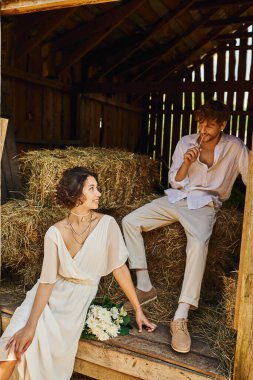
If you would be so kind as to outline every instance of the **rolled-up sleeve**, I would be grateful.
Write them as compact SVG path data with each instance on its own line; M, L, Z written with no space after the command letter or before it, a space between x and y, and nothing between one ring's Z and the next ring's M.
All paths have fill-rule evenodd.
M38 281L40 283L47 283L52 284L56 282L57 280L57 276L59 265L59 260L57 244L51 236L50 237L48 233L46 233L44 240L44 255L42 267L41 275Z
M249 166L249 152L248 148L244 145L244 146L241 152L239 160L239 171L242 177L242 179L245 185L247 184L248 164Z
M169 172L169 181L172 188L177 189L181 189L185 187L189 182L188 174L183 181L176 181L175 178L177 174L178 171L183 163L184 159L184 153L183 144L181 140L180 140L177 145L175 149L174 153L172 157L172 163Z

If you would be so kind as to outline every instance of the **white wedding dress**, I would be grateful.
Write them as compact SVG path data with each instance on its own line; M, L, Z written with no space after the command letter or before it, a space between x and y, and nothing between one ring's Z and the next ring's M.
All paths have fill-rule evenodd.
M19 380L69 380L72 374L78 343L85 320L88 307L96 295L100 278L108 274L125 263L128 257L128 253L120 229L113 217L104 214L77 254L72 258L66 247L59 230L54 226L50 227L45 235L44 248L44 259L40 278L33 288L28 292L24 301L16 310L8 326L0 339L0 360L15 360L15 355L11 353L7 354L5 346L10 337L25 325L29 317L38 285L42 283L55 283L53 290L48 303L45 307L39 320L33 342L23 355L21 361L17 366ZM70 282L68 279L87 280L87 284Z

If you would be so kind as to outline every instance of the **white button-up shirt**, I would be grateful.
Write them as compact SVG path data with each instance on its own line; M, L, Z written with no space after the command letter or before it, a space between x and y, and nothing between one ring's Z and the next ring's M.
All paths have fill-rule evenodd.
M199 157L189 168L188 173L184 180L179 182L174 179L184 160L184 155L188 149L198 145L197 140L200 134L191 134L183 137L178 143L172 158L172 164L169 173L169 181L172 187L164 191L168 196L169 202L174 203L182 199L187 198L187 204L189 209L197 209L213 202L214 205L221 206L222 202L228 199L231 193L232 187L238 175L241 174L244 183L246 184L248 165L248 149L240 139L234 136L222 134L219 143L215 146L214 155L214 161L212 166L208 168L206 164L200 162Z

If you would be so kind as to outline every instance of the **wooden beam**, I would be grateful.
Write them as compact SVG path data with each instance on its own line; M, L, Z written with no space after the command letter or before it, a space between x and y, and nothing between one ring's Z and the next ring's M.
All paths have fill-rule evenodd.
M198 1L194 3L191 7L192 10L208 9L212 8L221 7L229 7L239 5L237 6L246 5L252 5L252 0L242 0L239 2L234 1L236 0L213 0L209 1L203 0L205 1Z
M125 61L136 52L148 41L172 20L179 16L187 10L192 4L195 0L185 0L179 3L174 9L167 12L165 16L164 16L159 20L153 26L143 33L141 38L138 38L138 41L126 51L124 51L117 56L113 58L113 62L111 62L102 69L93 79L97 80L103 77Z
M233 32L235 33L231 33L221 34L214 38L214 40L219 40L223 41L223 40L227 41L237 39L235 38L245 39L252 38L253 36L253 32Z
M164 93L168 93L170 92L175 93L176 91L181 92L190 92L203 91L213 92L217 91L217 86L222 87L226 91L237 91L243 88L245 92L246 91L251 91L253 85L252 81L245 81L241 82L235 81L225 81L217 83L216 82L208 83L194 83L196 82L188 83L180 82L176 81L152 82L147 81L145 82L135 82L113 83L93 83L80 86L78 90L82 93L136 93L143 94L151 92Z
M251 150L249 160L249 167L247 183L247 188L244 212L244 217L242 237L240 261L238 282L234 324L237 331L238 329L237 336L234 371L234 380L239 380L252 379L253 369L253 343L252 345L253 337L253 257L252 253L253 239L253 152Z
M226 19L220 19L210 20L205 23L203 27L206 28L221 26L231 25L234 24L238 24L240 25L244 23L245 24L249 24L253 23L253 16L248 16L234 17L230 17L228 15Z
M138 377L128 375L124 373L107 368L103 366L98 365L95 363L90 363L89 361L81 360L77 358L76 358L74 367L74 371L77 373L82 374L89 377L93 379L119 380L140 380L140 378Z
M170 50L174 48L187 37L207 21L205 20L208 19L216 13L217 9L209 11L206 15L201 17L201 19L196 22L195 22L183 33L177 37L172 41L165 44L163 52L161 52L154 58L156 59L152 59L151 64L141 70L140 74L136 75L132 80L136 80L140 78L148 71L156 65L167 55ZM148 62L149 63L146 59L145 66Z
M162 67L156 69L156 73L149 77L144 79L152 81L157 80L162 81L169 77L175 70L179 70L191 56L204 46L211 41L213 41L216 36L218 36L223 29L227 27L224 25L219 27L214 31L209 32L205 37L201 39L197 45L192 49L181 54L179 56ZM240 9L240 11L235 12L230 16L234 17L243 13L250 7L246 5Z
M115 29L128 17L138 9L146 0L130 0L130 1L120 6L116 7L111 11L110 18L110 26L105 29L97 31L89 38L83 43L63 61L65 62L59 66L59 73L61 73L68 68L78 61L104 39ZM105 22L109 25L109 15Z
M130 104L120 101L109 98L100 94L89 94L85 93L80 95L83 96L87 99L94 100L108 105L109 104L114 106L118 108L124 109L130 111L142 114L145 113L145 109L141 107L139 107L135 105Z
M137 374L140 379L151 380L155 379L164 380L172 379L175 380L182 380L182 378L194 380L210 379L214 377L205 375L168 363L164 364L161 360L151 358L124 350L111 347L108 345L95 342L91 342L83 340L80 340L76 358L80 360L84 360L86 362L90 362L98 366L105 367L112 370L120 372L129 376L134 376ZM103 378L100 373L99 379Z
M35 74L30 73L10 67L4 66L2 68L2 75L7 77L19 79L29 83L35 84L40 86L47 87L66 92L70 92L73 88L64 84L58 80L45 79Z
M116 11L116 17L118 12L119 6L116 6L111 8L106 12L94 17L89 21L86 22L79 25L75 28L71 30L69 30L65 33L55 39L51 43L52 49L59 50L67 50L72 48L83 40L87 40L88 38L92 38L95 34L103 33L105 29L109 28L112 24L114 20L113 16Z
M22 44L18 44L15 56L15 58L17 61L33 50L37 46L49 35L66 19L72 15L76 10L76 8L67 8L45 15L46 16L45 20L40 23L37 27L37 31L36 35L27 40Z
M197 61L193 62L195 63L189 67L185 68L186 67L182 68L178 73L177 71L177 78L183 78L189 70L191 71L195 70L202 64L208 61L213 55L213 54L217 53L222 50L220 49L224 49L227 47L226 44L226 40L223 40L225 41L219 44L221 45L216 46L212 49L208 51L208 53L204 56L200 57ZM242 27L238 29L236 33L244 33L245 27L246 26L242 26ZM248 48L252 49L252 46L248 46ZM167 81L169 78L168 76ZM213 39L216 40L216 38Z
M16 15L26 13L37 12L72 7L109 2L116 1L120 0L2 0L0 10L2 15Z

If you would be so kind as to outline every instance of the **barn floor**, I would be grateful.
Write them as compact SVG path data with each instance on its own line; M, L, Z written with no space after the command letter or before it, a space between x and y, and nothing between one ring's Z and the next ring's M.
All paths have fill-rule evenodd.
M80 340L75 369L78 373L73 374L72 380L105 379L115 380L126 379L137 379L137 377L143 379L152 379L156 378L170 380L174 380L186 378L190 380L213 379L226 379L219 373L220 362L218 357L211 351L206 342L194 337L193 339L191 352L188 354L179 354L173 351L169 345L170 339L169 329L167 324L159 324L155 333L150 334L145 331L140 335L135 327L129 336L120 337L104 342L97 342L84 340ZM11 316L16 307L21 303L24 297L24 293L23 288L19 287L15 286L1 286L1 290L0 307L2 311L2 324L3 330L8 323Z

